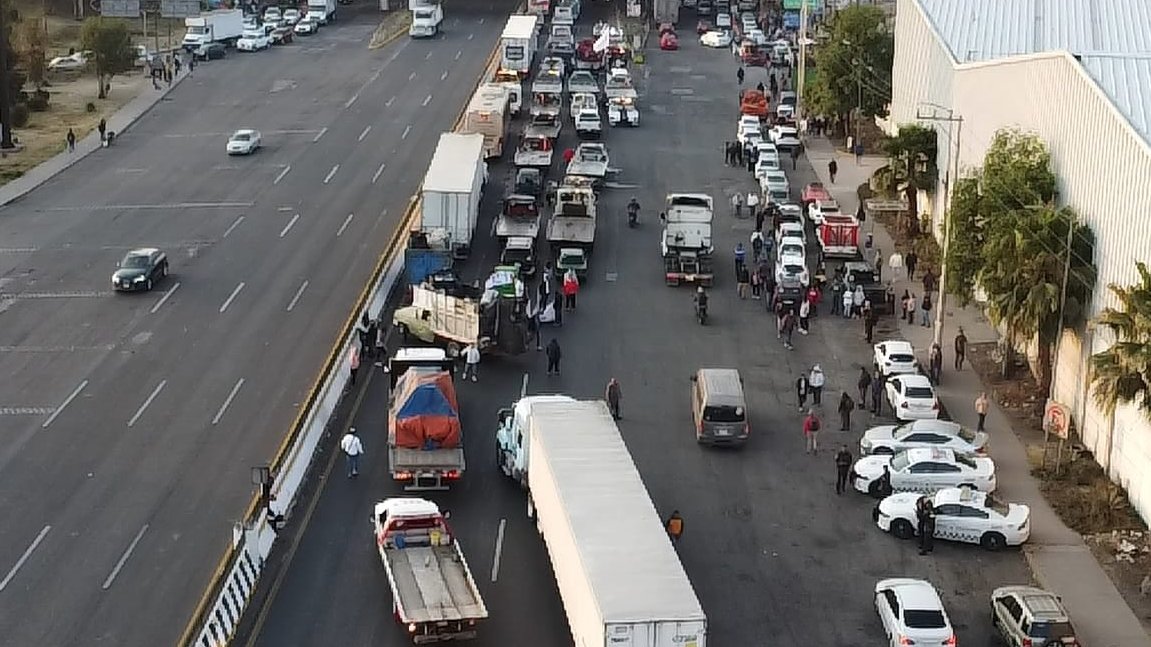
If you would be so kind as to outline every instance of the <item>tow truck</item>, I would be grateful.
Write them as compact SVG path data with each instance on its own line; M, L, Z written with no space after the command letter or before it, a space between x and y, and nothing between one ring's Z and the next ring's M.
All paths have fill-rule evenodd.
M554 151L551 138L535 132L529 127L525 132L514 154L514 163L516 167L546 168L550 167L554 156Z
M562 129L561 111L557 108L542 106L533 110L525 132L525 136L542 136L546 137L554 142L558 137Z

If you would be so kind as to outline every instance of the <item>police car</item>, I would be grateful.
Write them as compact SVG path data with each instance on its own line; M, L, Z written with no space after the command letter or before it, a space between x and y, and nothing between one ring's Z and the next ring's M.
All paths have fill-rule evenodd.
M1027 542L1030 534L1030 511L1027 505L1004 503L991 494L963 488L946 488L930 495L922 495L910 492L893 494L879 502L873 512L873 517L878 527L900 539L912 539L916 534L917 506L922 499L930 499L935 511L935 538L945 540L979 544L987 550L999 550L1006 546L1017 546Z
M897 492L909 492L932 493L945 488L960 487L988 492L993 492L997 486L994 461L988 457L958 454L952 450L943 448L912 448L893 455L874 455L862 457L853 465L850 475L851 484L857 491L879 497L880 491L879 479L885 466L889 468L891 488Z
M902 425L883 425L870 428L864 434L860 441L860 454L864 456L872 454L892 454L914 447L940 447L950 449L965 454L986 453L986 445L989 438L987 433L969 430L954 422L935 419L926 419L913 421Z

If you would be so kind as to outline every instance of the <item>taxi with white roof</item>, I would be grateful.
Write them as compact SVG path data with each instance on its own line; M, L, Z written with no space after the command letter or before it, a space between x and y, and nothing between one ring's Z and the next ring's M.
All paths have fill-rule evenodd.
M1003 502L991 494L964 488L945 488L933 494L926 495L910 492L894 494L885 498L877 504L873 512L873 518L879 528L900 539L911 539L917 535L917 508L925 498L933 506L935 517L935 539L977 544L988 550L999 550L1005 547L1023 545L1030 537L1030 511L1028 506Z
M931 493L945 488L960 487L993 493L997 486L995 462L989 457L958 454L950 449L938 448L914 448L892 455L874 455L862 457L855 462L850 473L850 481L857 491L874 496L881 495L880 477L884 474L884 467L888 468L892 490L896 492L908 492Z

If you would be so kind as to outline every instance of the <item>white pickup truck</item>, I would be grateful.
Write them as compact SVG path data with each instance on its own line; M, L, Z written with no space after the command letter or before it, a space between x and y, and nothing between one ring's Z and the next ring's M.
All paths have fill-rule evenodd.
M393 615L398 624L404 625L415 645L476 638L478 622L488 618L488 611L459 544L446 522L446 517L435 503L420 498L390 498L375 504L372 522L379 554L384 566L393 598Z
M575 117L575 130L578 138L583 139L599 139L602 134L602 124L599 110L593 107L581 110Z
M566 170L566 174L570 176L580 176L590 178L594 181L601 182L607 177L609 168L609 158L605 144L600 143L590 143L586 142L580 144L576 149L573 157Z

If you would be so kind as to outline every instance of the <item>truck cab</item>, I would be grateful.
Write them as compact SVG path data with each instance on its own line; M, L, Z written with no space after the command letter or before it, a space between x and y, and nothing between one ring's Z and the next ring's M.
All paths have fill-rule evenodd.
M443 12L441 4L428 4L415 5L412 10L412 17L409 32L409 37L433 37L438 33L443 20Z
M576 402L570 396L554 394L522 397L509 408L501 409L498 413L498 420L496 434L497 456L499 467L505 475L519 483L523 488L527 488L528 459L530 443L530 435L527 428L527 423L533 407L541 403L568 402Z

